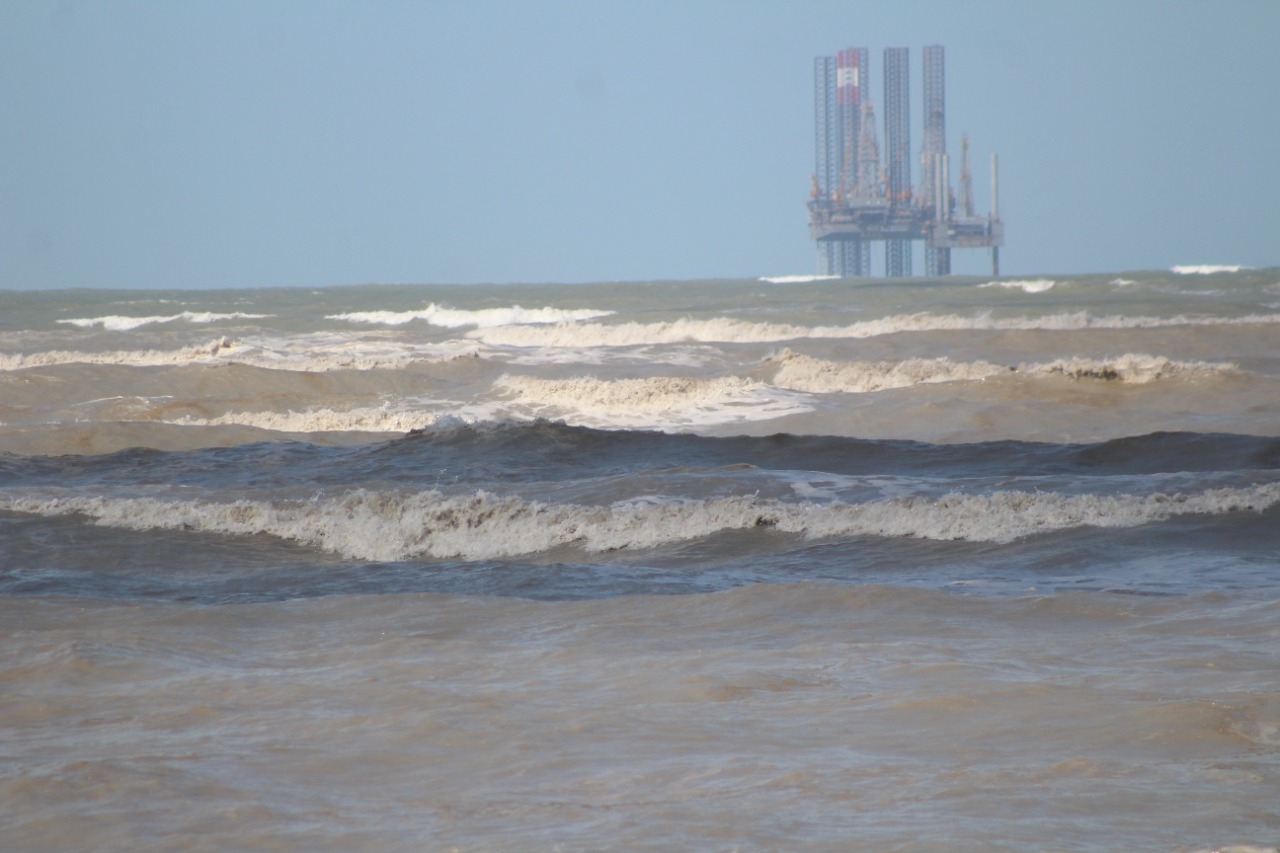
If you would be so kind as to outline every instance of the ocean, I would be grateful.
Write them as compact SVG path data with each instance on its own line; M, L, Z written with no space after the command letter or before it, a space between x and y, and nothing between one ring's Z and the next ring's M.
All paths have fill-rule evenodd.
M1092 275L851 281L816 277L574 284L390 285L273 289L0 291L0 846L6 851L1141 851L1274 850L1280 842L1280 269L1203 268Z

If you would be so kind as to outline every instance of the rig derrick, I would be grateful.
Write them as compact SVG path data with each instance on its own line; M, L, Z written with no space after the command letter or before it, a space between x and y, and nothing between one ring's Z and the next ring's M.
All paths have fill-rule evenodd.
M996 159L992 154L992 212L983 218L974 214L967 136L963 139L959 205L951 189L945 134L945 77L943 47L930 45L923 50L924 139L920 155L920 185L913 191L910 166L909 71L908 48L888 48L884 51L885 161L882 167L873 105L869 96L868 50L860 48L841 50L836 57L818 57L815 61L815 93L816 167L808 205L810 233L818 248L818 272L826 275L867 276L871 274L870 243L885 243L885 275L892 277L912 275L912 242L923 241L927 275L951 274L951 248L990 248L994 274L998 274L999 247L1003 244L1003 224L998 215Z

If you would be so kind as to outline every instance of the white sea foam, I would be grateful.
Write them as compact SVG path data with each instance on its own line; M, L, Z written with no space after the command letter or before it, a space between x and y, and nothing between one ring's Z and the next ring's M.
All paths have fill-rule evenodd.
M247 426L267 430L291 433L351 432L402 433L430 426L438 421L438 415L383 406L336 410L324 408L313 408L301 411L228 412L215 417L201 418L188 416L160 421L164 423L182 426Z
M1053 288L1058 282L1048 279L1034 279L1032 280L997 280L978 285L983 288L1001 287L1011 289L1020 289L1027 293L1039 293L1047 291Z
M1181 275L1205 275L1223 273L1234 273L1248 268L1241 265L1180 265L1171 267L1171 272Z
M1249 487L1215 489L1189 494L1121 495L1109 496L1010 491L982 495L949 494L939 498L909 497L862 503L790 503L744 495L696 501L645 497L602 506L550 503L482 492L452 497L436 491L409 493L357 490L341 496L279 501L243 500L224 502L138 497L0 495L0 509L48 516L83 514L103 525L139 530L180 529L235 535L268 534L356 559L391 561L417 557L487 559L544 552L567 545L591 552L649 548L705 537L722 531L764 528L811 538L838 538L865 535L1005 543L1036 534L1087 526L1117 528L1138 526L1183 515L1266 510L1280 504L1280 482Z
M758 382L736 377L697 379L678 377L652 377L605 380L587 376L558 379L505 375L495 382L495 390L513 397L515 401L536 416L563 418L574 423L599 427L665 429L764 419L810 411L812 407L794 396Z
M178 314L165 316L133 317L114 315L90 318L60 319L58 323L72 325L83 328L98 326L110 331L129 331L146 325L163 324L181 321L199 324L206 324L223 320L244 319L265 319L274 315L235 312L231 313L220 313L184 311Z
M1035 364L1019 365L1017 370L1022 373L1041 376L1059 374L1072 379L1095 379L1112 380L1132 384L1144 384L1162 379L1181 378L1238 372L1239 366L1229 362L1183 361L1160 356L1130 353L1112 358L1092 358L1076 357Z
M513 365L532 366L554 364L594 365L603 366L612 363L659 365L688 368L703 368L724 361L724 351L712 345L683 345L673 347L657 345L630 349L594 347L578 347L558 346L521 348L516 350L490 350L485 354L490 357L503 360Z
M0 353L0 371L71 364L138 366L176 366L190 364L234 363L257 367L305 372L324 372L336 370L401 368L415 363L434 363L479 356L480 345L467 341L449 341L432 344L416 344L411 342L352 339L343 336L317 334L290 338L233 340L224 336L202 345L166 350L121 350L97 352L54 350L22 354Z
M144 366L168 366L192 363L212 363L224 358L239 347L223 337L204 345L168 350L144 350L92 352L57 350L29 353L0 353L0 370L6 371L67 364L90 364Z
M785 350L773 358L781 365L773 379L773 384L779 387L809 393L863 393L914 386L920 384L965 380L978 380L1010 371L1009 367L985 362L957 363L945 358L871 362L833 362Z
M1199 376L1237 371L1237 364L1223 362L1179 361L1160 356L1131 353L1111 358L1072 358L1043 363L1000 365L985 361L954 362L947 358L870 362L834 362L796 353L787 349L772 358L781 365L772 380L775 386L807 393L862 393L909 387L921 384L961 381L978 381L994 377L1015 375L1037 377L1059 375L1076 380L1097 379L1139 384L1177 377Z
M614 311L587 309L560 309L548 307L529 309L518 306L473 310L446 308L433 303L421 310L354 312L326 316L327 319L373 324L402 325L415 320L422 320L432 325L448 328L475 326L479 328L489 328L514 325L547 324L590 320L612 315Z
M807 283L817 281L839 279L841 276L831 275L811 275L798 274L794 275L790 275L767 277L760 277L760 281L777 284Z
M1200 325L1208 326L1280 323L1280 314L1259 314L1237 317L1222 317L1178 315L1169 317L1129 316L1096 316L1084 311L1034 317L996 318L986 314L968 317L924 313L892 316L840 326L801 326L792 324L762 323L727 317L701 320L687 318L655 323L630 322L614 324L589 323L540 326L513 326L467 331L467 337L495 346L538 347L618 347L663 344L720 342L739 343L762 343L801 339L867 338L903 332L958 330L1061 330L1157 328Z

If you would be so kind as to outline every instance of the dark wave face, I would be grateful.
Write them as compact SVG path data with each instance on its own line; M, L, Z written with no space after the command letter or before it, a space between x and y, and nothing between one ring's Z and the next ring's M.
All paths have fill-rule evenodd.
M1246 545L1259 556L1280 545L1280 439L1245 436L1159 434L1080 446L1012 442L954 445L812 436L722 438L591 429L538 422L432 428L388 443L351 448L275 443L182 452L132 450L96 457L6 457L0 461L11 542L70 531L109 550L149 556L106 574L86 564L71 570L65 549L44 568L17 554L7 561L0 590L78 595L140 595L215 600L262 600L355 592L483 591L552 598L721 589L746 583L813 579L945 586L977 581L1005 594L1043 585L1169 592L1209 588L1238 569L1237 561L1218 562L1213 571L1133 571L1121 562L1100 573L1095 563L1116 549L1143 553L1152 541L1182 540L1208 564ZM220 538L210 563L193 572L186 539ZM275 562L297 562L303 553L320 561L282 577ZM1275 579L1245 574L1233 583L1270 585ZM232 579L217 567L243 551ZM1089 553L1096 555L1083 575L1075 565ZM82 558L91 564L99 548L90 545Z

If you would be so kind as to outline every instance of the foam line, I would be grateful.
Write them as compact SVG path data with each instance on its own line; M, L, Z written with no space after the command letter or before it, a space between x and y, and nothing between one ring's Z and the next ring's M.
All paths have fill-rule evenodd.
M398 312L392 311L354 312L328 315L326 319L373 324L402 325L418 319L443 328L457 328L465 326L488 328L516 325L563 323L594 319L612 315L614 311L587 309L559 309L547 307L528 309L518 306L473 310L451 309L432 303L424 309Z
M632 322L613 324L588 323L541 326L510 326L471 330L466 336L494 346L540 347L617 347L681 343L765 343L799 339L868 338L904 332L987 330L1002 331L1112 329L1141 329L1189 326L1280 325L1280 314L1256 314L1238 317L1189 316L1158 317L1096 316L1084 311L1035 317L995 318L985 314L971 317L927 314L898 315L841 326L801 326L792 324L762 323L724 317L704 320L684 319L653 323Z
M1010 289L1020 289L1025 292L1031 294L1046 292L1054 287L1058 282L1048 279L1036 279L1032 280L1000 280L988 282L978 286L984 288L1000 287Z
M394 410L382 407L365 407L345 410L336 410L319 408L297 411L229 412L216 417L202 418L187 416L176 419L167 419L160 422L182 426L247 426L267 430L294 433L349 432L403 433L433 425L439 419L436 415L418 412Z
M574 421L589 421L593 426L659 428L663 426L706 424L765 419L810 411L811 407L793 396L762 383L738 377L699 379L666 376L605 380L587 376L558 379L504 375L495 382L495 390L512 398L515 402L543 415L561 413L572 414Z
M184 311L179 314L166 316L133 317L117 315L90 318L60 319L57 323L72 325L82 328L98 326L110 331L129 331L146 325L163 324L181 321L200 324L205 324L223 320L242 319L265 319L274 315L242 313L220 313Z
M953 381L978 381L999 376L1014 375L1033 377L1063 376L1075 380L1098 379L1133 384L1144 384L1158 380L1235 372L1239 367L1232 363L1190 362L1173 360L1166 357L1132 353L1112 358L1073 357L1045 363L1026 363L1018 365L1000 365L985 361L954 362L947 358L870 362L836 362L815 358L786 349L771 359L780 365L773 379L775 386L805 393L863 393Z
M1280 482L1249 487L1212 489L1197 493L1104 496L1015 491L894 498L866 503L789 503L749 496L696 500L651 497L598 506L549 503L483 492L451 497L436 491L410 493L358 490L336 497L278 501L240 500L225 503L140 497L120 498L97 496L44 497L0 494L0 509L49 516L83 514L103 525L139 530L192 530L234 535L271 535L356 559L394 561L418 557L484 559L539 553L570 546L593 552L652 548L732 530L767 529L814 538L877 536L1006 543L1032 535L1087 526L1117 528L1134 527L1183 515L1265 511L1280 504Z
M224 336L206 344L169 350L121 350L98 352L61 350L27 353L0 353L0 372L70 364L133 366L177 366L191 364L233 363L256 367L304 372L324 372L336 370L401 368L415 363L437 363L478 356L480 345L469 341L450 341L425 345L406 342L369 341L346 339L336 336L306 336L296 339L256 340L232 340Z
M1222 273L1235 273L1248 268L1241 265L1178 265L1170 268L1173 273L1181 275L1206 275Z

